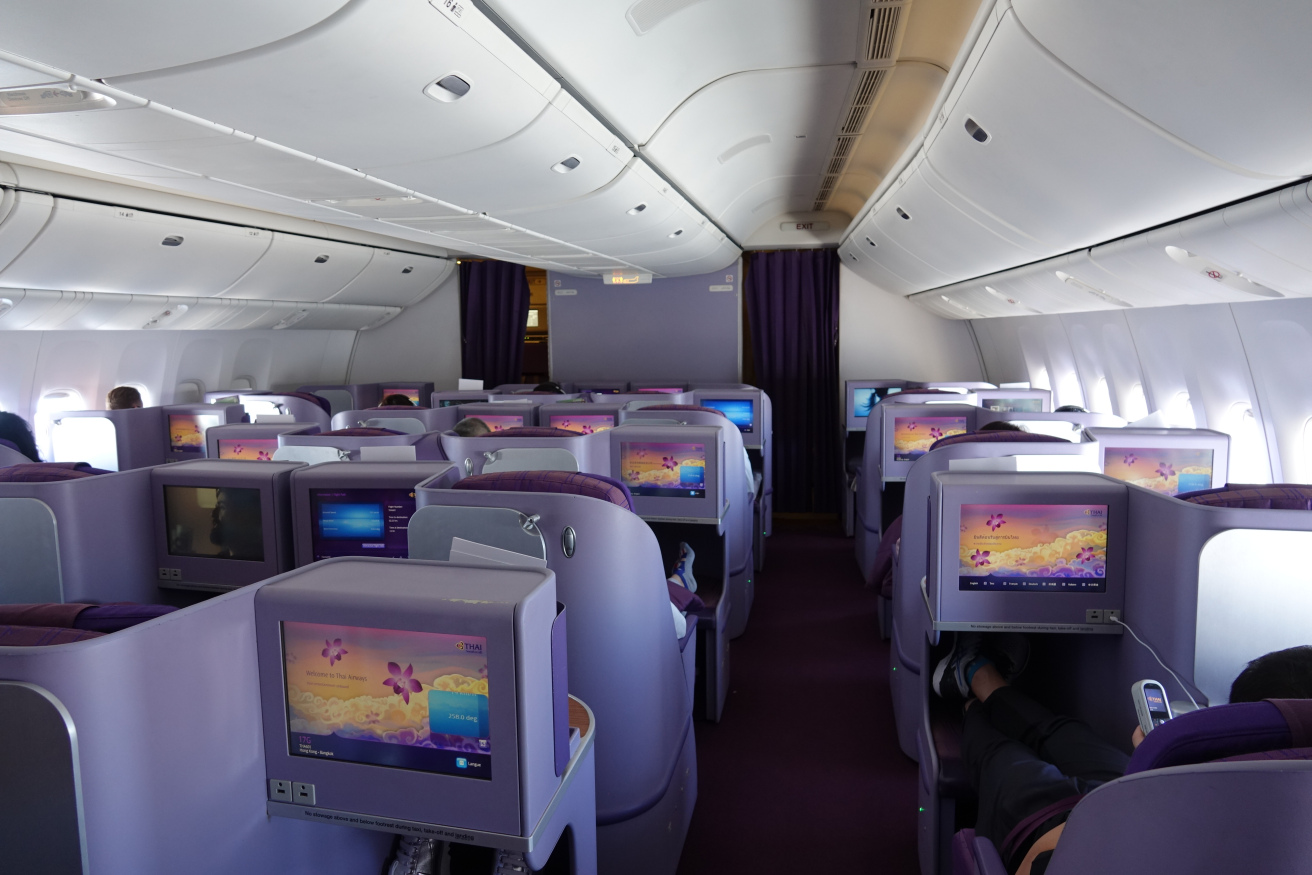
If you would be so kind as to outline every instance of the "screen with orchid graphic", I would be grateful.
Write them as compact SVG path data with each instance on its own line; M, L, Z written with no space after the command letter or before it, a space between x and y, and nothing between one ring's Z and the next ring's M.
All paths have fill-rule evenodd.
M687 443L621 442L621 479L634 495L703 498L706 494L706 449L703 443Z
M944 437L967 433L967 417L896 417L894 424L894 461L912 461L925 454L936 441Z
M491 770L486 639L481 637L293 622L282 623L289 754L490 780Z
M1106 592L1108 505L962 505L959 547L959 589L963 591Z
M218 445L219 459L251 460L258 461L271 461L278 447L278 438L254 438L252 439L218 439Z
M482 420L493 433L512 428L524 427L524 415L494 415L472 414L462 418L477 418Z
M549 426L583 434L590 434L607 430L614 427L614 416L610 414L599 415L593 414L576 415L572 414L550 414L549 419Z
M1172 496L1188 492L1210 488L1212 484L1213 462L1213 450L1204 448L1126 448L1104 447L1104 472L1107 476Z
M205 452L205 433L208 428L220 425L222 421L221 416L208 414L168 414L170 451L177 453L193 453L203 456Z

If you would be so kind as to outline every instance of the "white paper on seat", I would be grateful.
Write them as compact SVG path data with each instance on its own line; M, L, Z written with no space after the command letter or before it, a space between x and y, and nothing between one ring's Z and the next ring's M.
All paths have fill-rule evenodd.
M487 545L457 537L452 537L449 561L459 563L483 566L493 566L546 567L546 560L512 551Z
M382 462L392 462L396 461L411 462L416 461L416 451L414 445L385 445L383 446L362 446L359 451L361 461Z

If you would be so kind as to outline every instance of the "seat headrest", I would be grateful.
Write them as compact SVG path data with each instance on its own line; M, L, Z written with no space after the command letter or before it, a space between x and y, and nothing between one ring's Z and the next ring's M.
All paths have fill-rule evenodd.
M1312 700L1268 700L1259 702L1220 705L1183 714L1153 730L1133 753L1126 775L1150 769L1193 764L1243 755L1312 745Z
M406 434L404 432L392 429L376 427L352 427L322 432L319 436L366 437L380 437Z
M954 435L941 438L930 446L930 450L957 444L970 443L1071 443L1071 441L1055 436L1037 433L998 430Z
M296 398L317 404L325 413L331 415L331 405L328 400L312 393L300 392L278 392L264 391L262 392L244 392L239 394L254 396L262 396L269 395Z
M1181 500L1205 506L1234 508L1312 510L1312 486L1301 484L1274 484L1266 485L1228 484L1224 487L1191 492L1178 495Z
M657 405L651 405L641 408L642 411L673 411L696 412L713 413L721 416L727 418L723 411L713 408L696 405L672 404L659 404Z
M535 492L582 495L606 501L628 510L633 511L632 496L629 490L623 483L602 475L554 471L518 471L475 475L458 480L452 488L489 491Z
M521 426L503 429L479 437L580 437L579 433L560 428L541 426Z
M28 483L61 481L79 479L110 472L94 468L85 463L27 463L0 468L0 482L23 482Z

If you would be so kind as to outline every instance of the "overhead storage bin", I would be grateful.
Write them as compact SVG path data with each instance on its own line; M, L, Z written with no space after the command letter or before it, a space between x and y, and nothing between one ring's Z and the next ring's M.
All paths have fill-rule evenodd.
M253 300L322 302L341 291L364 270L373 253L369 247L273 232L273 240L264 256L246 273L221 292L223 297Z
M990 37L976 67L962 72L967 82L927 145L928 162L959 193L1001 220L1045 245L1053 254L1099 243L1268 188L1279 180L1232 172L1174 140L1112 102L1053 59L1017 23L1014 12L1008 11ZM982 141L967 130L968 122L988 134Z
M1312 227L1302 226L1303 246L1277 254L1273 249L1281 248L1278 242L1272 245L1260 228L1250 229L1242 214L1228 208L1174 225L1175 246L1194 256L1191 265L1198 271L1214 266L1222 275L1218 281L1234 289L1258 297L1273 297L1274 292L1293 297L1312 295L1312 267L1290 259L1287 254L1305 262L1312 261ZM1278 220L1298 226L1298 222L1280 208L1280 192L1243 205L1253 208L1249 214L1260 227L1268 216L1279 215ZM1224 274L1228 271L1245 281L1237 282Z
M1185 141L1220 160L1275 177L1299 177L1312 172L1312 91L1306 86L1312 75L1312 58L1307 49L1307 34L1312 31L1312 4L1291 2L1208 3L1204 6L1176 6L1139 0L1015 0L1012 5L1021 24L1048 50L1109 96Z
M1254 290L1262 294L1245 293L1234 285L1251 285L1240 280L1229 267L1207 260L1184 248L1179 226L1169 226L1156 231L1097 247L1090 254L1091 261L1115 276L1132 279L1135 284L1152 292L1152 297L1144 302L1144 306L1164 306L1176 304L1199 304L1265 300L1284 295L1257 285ZM1216 274L1217 278L1204 275L1204 269Z
M41 231L49 219L55 199L48 195L3 188L0 192L0 286L11 285L5 281L2 269L19 256ZM7 168L0 164L0 177Z
M381 249L373 249L371 258L363 271L340 291L329 299L334 304L364 304L406 306L416 302L436 288L455 268L455 261Z
M268 231L176 217L141 210L56 198L49 219L34 240L0 274L0 285L61 290L204 296L217 294L230 286L256 263L269 247L272 234ZM0 225L0 246L4 246L4 226Z
M1283 268L1269 265L1259 269L1255 264L1251 267L1254 277L1272 274L1297 269L1312 272L1312 184L1303 183L1255 200L1227 207L1223 213L1225 224L1234 234L1257 249L1269 253L1291 267ZM1292 278L1298 275L1290 273L1288 283L1291 289L1299 289L1307 287Z

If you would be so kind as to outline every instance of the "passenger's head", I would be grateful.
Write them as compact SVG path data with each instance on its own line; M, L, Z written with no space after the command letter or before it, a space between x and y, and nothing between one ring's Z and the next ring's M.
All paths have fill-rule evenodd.
M1014 432L1026 432L1025 428L1015 423L1001 420L997 420L985 424L978 429L979 432L1003 431Z
M36 447L34 438L31 428L25 420L16 414L7 412L0 412L0 439L6 440L14 444L18 451L34 462L41 461Z
M1088 413L1088 410L1078 405L1064 405L1055 409L1054 412L1061 413Z
M143 408L143 401L139 391L135 388L130 386L119 386L110 390L107 396L107 409L112 410Z
M455 425L453 429L454 433L463 437L475 437L487 435L491 433L491 429L484 420L476 417L469 417L462 420Z
M1260 701L1264 699L1312 699L1312 646L1303 645L1273 652L1252 660L1232 684L1229 699L1231 703Z
M382 400L382 406L415 406L411 400L405 395L397 393L386 395Z
M559 394L565 394L563 387L558 382L552 381L545 381L538 384L533 391L537 392Z

